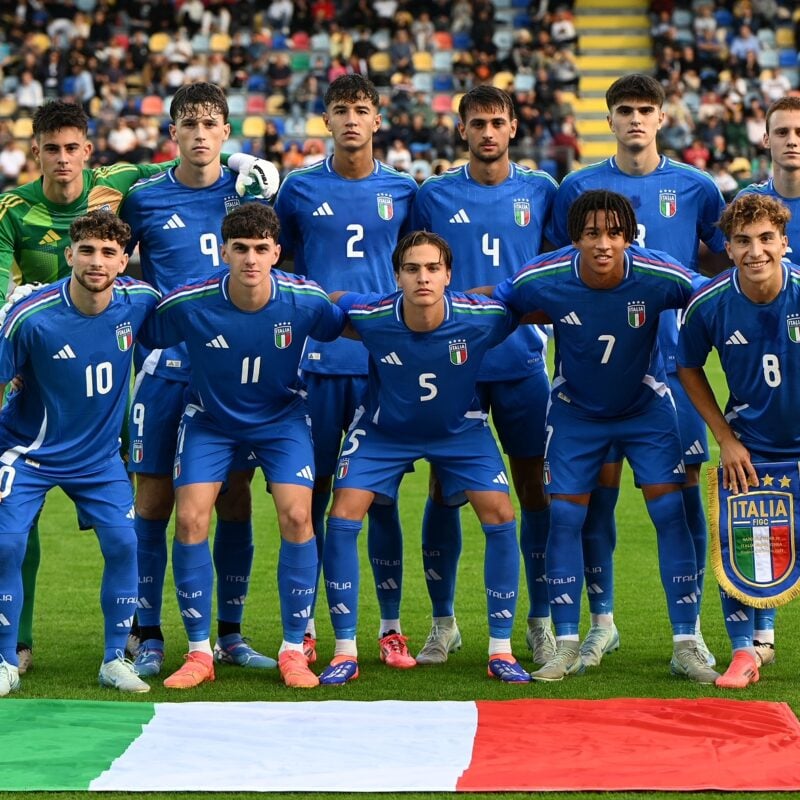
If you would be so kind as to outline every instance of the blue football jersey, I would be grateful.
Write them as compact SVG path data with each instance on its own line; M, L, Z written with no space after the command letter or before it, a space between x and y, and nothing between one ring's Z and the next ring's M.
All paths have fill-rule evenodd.
M75 309L69 295L69 278L63 279L35 293L12 308L0 332L0 382L6 383L19 373L25 385L21 391L12 394L0 414L0 462L10 466L19 456L45 473L60 477L89 474L117 453L129 389L133 343L145 319L158 302L159 294L145 283L122 277L116 280L110 305L98 315L88 316Z
M398 241L409 229L410 211L418 187L413 178L377 161L371 175L361 180L349 180L335 173L330 157L318 164L288 173L280 188L274 205L282 225L281 242L286 254L294 257L295 273L306 275L330 292L342 291L390 293L397 288L390 257ZM362 345L352 340L341 339L327 344L309 341L302 368L310 372L337 375L367 375L367 355Z
M476 425L486 425L487 415L482 411L474 390L481 362L487 350L501 342L517 325L517 317L501 303L486 297L446 291L444 296L445 316L441 325L431 332L413 332L404 323L402 293L358 295L350 292L337 300L370 353L370 367L365 412L374 424L405 439L426 439L458 433Z
M205 281L183 287L166 296L159 305L142 332L142 339L151 347L171 346L184 341L191 361L188 401L214 426L235 436L247 427L255 427L295 415L304 403L304 388L298 369L306 337L312 335L322 340L330 340L340 335L346 319L320 287L312 282L275 270L271 274L271 296L266 306L255 312L243 311L233 304L228 294L229 272L224 269Z
M494 285L512 275L529 260L540 253L545 228L557 190L557 184L547 173L522 167L512 162L508 178L498 185L490 186L479 183L471 177L468 165L452 168L441 175L428 178L417 193L412 212L412 228L432 231L445 238L453 251L451 289L463 291L475 286ZM528 375L533 367L541 368L542 340L534 326L521 327L502 344L488 353L482 366L478 381L500 381L515 380Z
M493 295L521 314L540 309L548 314L553 323L556 347L556 366L551 395L571 404L592 417L620 417L640 411L659 394L665 394L665 373L657 342L658 315L666 309L682 309L692 292L692 274L664 253L631 246L625 253L624 278L617 287L605 290L591 289L584 284L579 273L580 253L572 246L535 258L515 276L497 286Z
M219 179L209 187L191 188L176 179L173 168L152 177L138 181L125 199L119 215L132 227L131 252L138 243L143 278L165 295L183 285L206 278L223 266L220 253L222 218L249 198L240 198L235 189L236 173L222 166ZM136 368L169 380L189 382L189 368L185 347L151 352L137 345L135 357Z
M570 244L567 228L567 215L570 206L582 192L592 189L606 189L627 196L631 202L637 218L636 246L667 252L672 259L693 270L697 269L699 241L704 242L714 254L724 252L724 235L715 225L726 205L719 189L708 174L691 166L662 156L658 167L651 173L640 176L628 175L620 170L614 157L571 173L564 178L557 194L550 223L546 233L548 239L558 247ZM678 332L677 315L670 311L660 320L659 341L667 372L674 372Z
M797 399L800 395L800 267L783 262L784 281L780 294L771 303L755 304L741 290L736 269L726 271L694 295L687 308L679 340L678 364L687 367L703 367L711 348L717 349L730 393L725 409L726 419L745 445L756 452L785 455L787 459L797 459L800 452L800 415L797 411Z
M791 262L800 260L800 197L790 198L784 197L778 193L774 186L773 178L758 184L751 184L744 188L736 195L736 199L744 195L753 193L773 197L785 205L791 213L791 218L787 225L786 233L789 241L789 246L785 258Z

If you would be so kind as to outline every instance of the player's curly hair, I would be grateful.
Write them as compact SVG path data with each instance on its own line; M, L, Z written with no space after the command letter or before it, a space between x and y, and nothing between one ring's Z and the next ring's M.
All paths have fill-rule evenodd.
M355 103L362 99L367 99L377 110L380 106L380 100L377 90L372 82L360 74L354 73L340 76L331 83L325 93L323 101L326 109L336 103Z
M189 111L198 109L212 113L219 113L223 118L223 122L228 123L229 109L226 97L222 89L216 85L205 81L181 85L175 93L170 104L169 115L174 124L180 117L185 116Z
M107 210L95 210L74 219L70 226L69 234L73 243L92 238L109 241L116 241L123 250L131 239L131 229L129 225L113 213Z
M767 110L766 115L766 130L768 135L770 130L770 122L773 114L779 111L800 111L800 97L792 96L787 96L779 99L772 103Z
M791 217L791 213L785 205L773 197L754 193L744 195L735 200L725 208L717 224L729 241L738 230L755 223L767 221L776 226L782 236L786 234L786 227Z
M428 244L438 248L440 255L440 259L448 271L452 268L452 250L444 238L432 232L426 231L415 231L407 234L397 243L392 255L392 263L395 274L399 274L405 255L411 248Z
M479 85L464 94L459 102L458 115L463 125L470 112L481 111L491 112L497 109L504 113L508 113L510 120L515 119L516 115L513 102L507 92L493 86Z
M256 202L250 202L238 206L234 209L223 219L221 229L223 243L233 239L261 239L272 238L273 242L277 243L280 235L280 223L276 212L269 206Z
M37 108L32 117L32 126L33 136L38 139L42 134L57 132L65 128L75 128L81 131L84 135L88 135L88 116L80 105L59 100L52 100Z
M665 93L663 87L656 79L648 75L635 73L622 76L612 83L606 93L606 102L609 112L616 105L625 100L639 100L651 102L658 108L662 107L665 101Z
M607 220L610 215L615 216L627 243L632 243L636 236L637 224L634 210L628 198L623 195L605 190L590 190L579 195L569 208L567 220L567 230L571 241L575 242L580 240L589 216L595 214L599 211L605 211Z

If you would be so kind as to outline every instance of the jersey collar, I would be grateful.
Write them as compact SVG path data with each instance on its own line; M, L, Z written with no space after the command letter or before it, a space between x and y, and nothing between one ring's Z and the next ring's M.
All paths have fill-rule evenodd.
M394 304L394 312L396 320L405 326L404 316L402 312L403 304L403 291L398 291ZM444 291L443 299L445 306L445 310L443 322L447 322L451 319L452 313L451 299L448 290Z
M230 277L230 272L226 272L222 277L220 281L220 290L224 299L229 303L239 310L231 300L228 288ZM270 278L271 288L270 297L267 303L269 305L273 302L277 295L278 287L274 273L270 272Z
M789 278L790 268L786 261L784 260L780 262L783 275L782 280L782 284L780 292L783 293L787 286ZM732 271L732 283L735 291L746 298L746 296L743 291L740 284L738 268L734 267Z
M612 169L617 172L623 172L619 167L617 163L616 156L612 156L608 159L608 163L611 168ZM667 156L661 155L658 165L654 171L662 170L667 166L668 160Z
M627 280L630 274L632 259L630 248L629 248L623 253L624 259L624 270L623 281ZM580 274L580 253L576 248L573 258L572 266L574 276L583 284L582 278Z

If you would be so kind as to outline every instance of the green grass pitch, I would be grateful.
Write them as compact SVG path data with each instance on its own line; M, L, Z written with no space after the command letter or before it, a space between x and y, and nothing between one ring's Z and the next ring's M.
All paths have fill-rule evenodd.
M101 556L93 532L78 532L72 504L58 491L50 492L42 519L42 558L35 618L35 667L24 678L20 698L116 699L120 702L242 701L265 700L280 702L335 699L370 700L384 699L437 700L507 699L515 698L714 697L786 701L800 714L800 652L796 645L800 628L800 603L780 610L777 627L778 659L762 672L762 682L743 692L725 692L709 686L698 686L670 675L671 636L657 570L655 536L641 497L626 470L618 513L618 546L616 556L616 619L621 635L621 650L606 657L600 667L557 684L504 685L485 676L487 629L482 581L483 533L468 507L462 513L464 541L455 608L464 639L464 648L441 667L391 670L380 663L377 650L378 614L366 556L366 534L360 536L362 573L360 630L359 634L361 678L344 688L326 687L307 692L286 690L276 671L248 671L233 667L218 667L217 681L187 693L168 692L156 678L148 695L125 697L97 686L96 675L102 656L102 620L99 608ZM259 650L275 655L281 639L275 575L278 535L272 506L259 475L253 483L256 555L243 631ZM429 629L429 606L421 567L420 524L428 472L423 463L403 483L400 505L405 536L403 627L414 653L422 645ZM708 575L702 606L703 628L706 640L724 669L730 656L714 579ZM180 665L186 642L169 577L165 603L166 674ZM526 666L531 666L524 644L526 605L523 577L514 640L516 653ZM332 634L322 598L317 621L322 664L332 655ZM297 769L314 770L314 731L309 732L309 761ZM554 798L586 798L592 794L550 794ZM700 793L703 798L731 798L729 793ZM147 797L175 799L189 794L154 794ZM613 798L641 797L643 793L615 793ZM691 795L647 793L672 799ZM585 599L582 632L589 626ZM323 795L282 795L315 800ZM56 793L52 797L78 797L79 793ZM715 383L720 384L719 369L714 367ZM119 800L122 793L101 795ZM0 793L0 798L26 796ZM780 795L800 799L800 793ZM416 799L432 795L403 795Z

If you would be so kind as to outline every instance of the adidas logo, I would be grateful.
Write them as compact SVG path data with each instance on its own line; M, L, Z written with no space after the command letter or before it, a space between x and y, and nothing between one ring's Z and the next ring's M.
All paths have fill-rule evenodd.
M152 607L145 597L140 597L137 602L137 608L146 609L151 609Z
M181 611L181 615L188 618L197 619L202 619L202 614L194 608L189 608Z
M401 366L404 364L394 351L385 356L380 359L381 363Z
M726 617L726 622L748 622L748 617L747 613L741 610L737 610L732 614Z
M321 205L313 212L312 216L333 216L334 214L333 210L327 202L326 202Z
M117 623L115 627L122 628L126 628L130 629L132 627L133 615L127 619Z
M509 619L513 618L512 612L506 609L503 609L499 611L491 614L490 613L490 617L500 619Z
M54 230L50 229L43 237L39 242L40 246L46 245L50 245L55 244L61 240L61 238Z
M55 354L51 357L54 359L75 359L76 355L70 346L68 344L63 347Z
M550 602L551 604L568 605L573 604L573 601L569 594L565 593L554 598Z
M7 617L4 614L0 613L0 626L10 626L11 624Z
M395 580L391 578L375 585L377 589L386 590L397 590L399 587Z
M695 440L689 448L685 451L685 455L704 455L705 451L702 444L699 440Z
M493 483L508 486L509 484L508 478L504 472L501 472L493 479Z
M601 587L598 584L594 583L592 584L587 584L586 587L587 594L592 595L598 595L604 593Z
M744 345L749 344L748 340L744 336L738 329L725 341L725 345Z
M299 611L292 614L293 617L298 618L310 618L312 615L311 607L310 605Z
M295 474L298 477L305 478L305 479L313 482L314 478L312 469L308 464Z
M568 325L576 325L580 326L582 324L577 314L573 311L568 314L560 319L560 323L561 322Z
M246 599L246 595L240 595L240 596L232 598L226 601L226 604L230 605L241 606L245 604Z
M697 604L697 594L693 592L687 595L685 595L681 598L677 600L677 604Z
M343 603L340 602L336 605L329 608L330 614L336 614L338 615L351 613L350 609Z
M426 580L431 581L439 581L443 578L433 569L429 569L425 571L425 576Z
M453 216L449 220L450 223L462 224L465 223L470 223L470 219L465 210L462 208Z
M673 474L685 474L686 470L685 471L685 466L683 462L680 462L673 471Z
M172 229L185 228L186 226L182 219L177 213L173 213L166 223L162 227L163 230Z
M206 343L206 347L214 348L219 349L229 349L229 345L225 339L222 335L218 335L210 341Z

